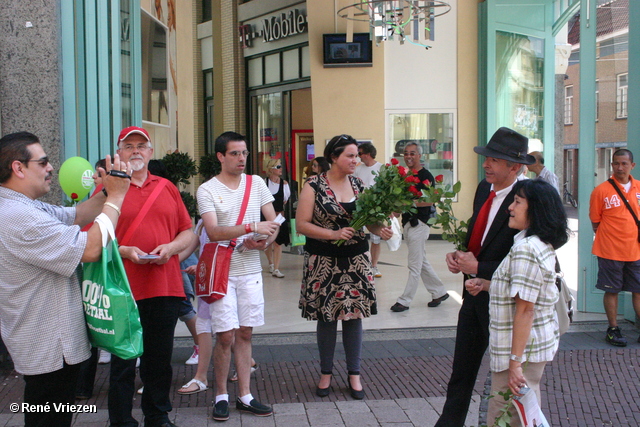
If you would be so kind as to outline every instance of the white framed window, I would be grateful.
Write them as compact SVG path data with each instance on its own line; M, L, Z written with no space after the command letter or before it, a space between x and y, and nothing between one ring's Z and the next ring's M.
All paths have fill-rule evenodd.
M386 151L389 157L378 156L377 158L381 163L385 163L394 158L398 160L401 165L405 166L403 153L405 145L410 142L419 144L422 152L420 162L423 166L431 172L434 177L440 175L444 176L442 186L453 185L457 180L457 153L455 112L449 110L427 111L387 110L388 119L387 124L388 137Z
M573 108L573 85L565 86L565 92L564 115L564 124L569 125L573 124L572 116Z
M617 75L616 110L616 118L620 119L623 118L627 118L628 114L627 108L628 106L628 73L626 73Z

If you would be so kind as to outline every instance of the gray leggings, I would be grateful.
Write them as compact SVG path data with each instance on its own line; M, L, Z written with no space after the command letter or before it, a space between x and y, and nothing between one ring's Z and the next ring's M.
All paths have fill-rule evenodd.
M361 319L353 319L355 320L342 321L342 331L343 345L346 357L347 368L350 375L358 375L360 371L361 352L363 332ZM321 374L330 374L332 373L337 335L337 321L329 322L318 320L317 325L317 342L320 356Z

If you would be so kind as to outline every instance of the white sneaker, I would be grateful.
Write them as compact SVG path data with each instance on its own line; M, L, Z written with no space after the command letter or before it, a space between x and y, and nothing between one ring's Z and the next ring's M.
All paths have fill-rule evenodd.
M143 386L137 390L137 394L142 395L144 390L144 386Z
M139 368L140 366L140 358L137 358L136 363L136 368Z
M185 363L187 365L196 365L198 364L199 356L199 346L195 345L193 347L194 350L193 353L190 357Z
M279 278L283 278L285 277L284 274L279 271L279 269L275 269L272 273L272 276Z
M383 276L377 267L372 267L374 277L378 278L381 277Z
M100 353L99 357L98 364L106 364L110 363L111 359L111 353L108 352L104 350L100 349Z
M275 269L274 264L270 264L269 267L269 273L272 274L273 274Z

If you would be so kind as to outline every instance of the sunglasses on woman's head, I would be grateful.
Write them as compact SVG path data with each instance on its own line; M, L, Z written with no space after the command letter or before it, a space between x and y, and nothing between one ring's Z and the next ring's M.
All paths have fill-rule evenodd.
M274 166L273 165L272 169L281 169L282 167L283 166L279 164Z

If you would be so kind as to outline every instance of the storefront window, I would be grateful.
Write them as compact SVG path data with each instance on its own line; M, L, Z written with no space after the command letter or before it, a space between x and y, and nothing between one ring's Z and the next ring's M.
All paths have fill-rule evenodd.
M265 166L270 159L281 159L283 155L283 149L284 135L282 111L282 92L268 94L255 96L252 102L253 116L255 121L254 136L257 140L252 147L257 146L257 167L253 169L263 176L266 173Z
M505 126L516 130L530 139L542 142L543 128L543 106L544 84L543 74L544 58L544 41L538 38L512 33L497 31L496 42L496 127Z
M454 121L454 113L399 113L389 115L390 143L389 151L392 157L399 160L400 164L404 165L403 148L410 142L417 142L422 148L422 153L421 163L435 176L442 174L444 178L443 184L454 184L456 175L455 166Z
M141 13L142 29L142 72L143 120L166 125L169 125L168 110L167 44L167 31L165 27L146 13Z

